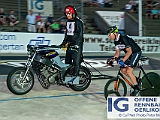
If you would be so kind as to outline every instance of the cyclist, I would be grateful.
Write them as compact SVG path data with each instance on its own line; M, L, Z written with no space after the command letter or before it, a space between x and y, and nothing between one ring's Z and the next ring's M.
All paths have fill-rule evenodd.
M138 62L141 56L142 52L140 47L136 44L132 38L125 34L119 34L118 32L118 28L116 26L112 26L110 27L109 27L107 32L108 34L108 36L110 40L114 40L114 44L115 44L116 51L113 58L115 58L112 61L113 63L116 59L117 57L118 59L120 55L120 51L123 50L125 53L124 57L122 59L118 60L118 64L122 67L121 72L130 78L134 85L133 89L135 90L131 93L131 96L135 96L139 91L138 85L135 75L133 73L134 68ZM127 65L126 66L126 67L123 66Z
M84 38L83 35L84 31L83 30L83 21L77 17L77 13L75 8L73 6L69 5L65 7L64 11L64 15L66 16L68 20L66 24L66 28L67 30L65 34L65 36L63 42L59 45L63 47L63 45L64 47L67 43L68 45L66 52L65 63L68 64L72 64L72 60L73 60L74 70L74 76L78 76L79 75L79 71L80 67L82 53L83 47Z

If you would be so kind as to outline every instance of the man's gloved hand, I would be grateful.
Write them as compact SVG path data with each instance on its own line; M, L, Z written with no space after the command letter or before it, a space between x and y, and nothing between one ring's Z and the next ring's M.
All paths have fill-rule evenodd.
M109 64L112 62L112 58L108 58L106 63Z
M113 68L113 61L112 60L114 59L110 58L106 60L108 61L106 62L108 66L112 66Z
M124 61L123 60L119 60L118 63L120 66L124 66Z
M78 45L74 45L74 46L77 50L79 47Z

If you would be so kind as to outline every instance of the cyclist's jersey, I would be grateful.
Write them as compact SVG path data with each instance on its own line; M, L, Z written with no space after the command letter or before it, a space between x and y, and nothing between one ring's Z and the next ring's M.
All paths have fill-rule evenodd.
M116 49L118 49L123 50L126 54L126 48L131 47L132 51L132 53L136 53L141 51L141 48L136 44L132 38L127 35L123 34L124 35L120 34L119 33L119 38L116 40L114 42Z

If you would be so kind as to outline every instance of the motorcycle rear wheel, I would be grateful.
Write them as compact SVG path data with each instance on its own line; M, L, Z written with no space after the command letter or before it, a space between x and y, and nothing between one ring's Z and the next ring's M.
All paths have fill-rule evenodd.
M88 88L91 82L91 76L90 72L86 67L82 66L81 67L79 72L80 78L80 83L76 85L73 85L69 84L70 88L75 91L83 91ZM73 66L70 71L74 71Z
M14 69L8 74L7 79L7 86L10 91L14 94L19 95L23 95L27 93L33 88L34 82L34 77L31 71L29 70L27 73L26 77L23 79L25 73L27 68L21 67L19 67Z

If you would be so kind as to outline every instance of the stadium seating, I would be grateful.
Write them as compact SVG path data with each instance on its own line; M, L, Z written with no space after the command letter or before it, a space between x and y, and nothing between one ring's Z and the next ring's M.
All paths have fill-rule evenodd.
M85 23L85 33L88 34L106 34L98 28L94 22L93 16L93 12L98 10L99 11L124 11L125 9L125 4L126 4L128 0L119 0L119 3L118 0L112 0L113 6L112 8L103 7L98 8L94 6L88 7L83 7L83 20ZM0 6L0 8L4 8L6 14L9 14L10 9L14 9L17 14L18 14L18 11L22 11L20 13L20 17L18 18L20 21L21 22L17 25L13 27L8 26L0 26L6 29L5 31L13 31L17 30L22 32L26 32L26 29L25 18L28 13L27 4L27 0L20 0L20 9L18 9L18 6L17 1L11 0L6 0L6 1L1 3ZM54 0L53 9L54 7L53 11L54 19L59 20L64 15L63 12L65 5L70 4L74 5L77 9L78 13L78 16L81 12L81 0L64 0L62 5L61 0ZM145 19L144 13L144 9L143 12L143 25L145 25L147 30L144 36L160 36L160 31L159 26L160 28L160 19L155 20L149 19ZM138 13L130 13L134 18L138 20Z

